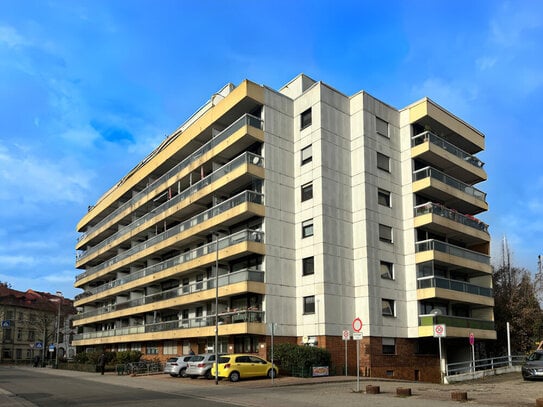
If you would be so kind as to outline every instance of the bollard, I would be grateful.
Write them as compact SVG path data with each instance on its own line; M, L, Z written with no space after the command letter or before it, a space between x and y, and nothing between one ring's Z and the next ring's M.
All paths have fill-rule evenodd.
M467 401L467 392L466 392L455 391L451 392L451 399L455 401Z
M537 401L536 402L535 406L538 407L543 407L543 398L539 398L535 400Z
M396 388L396 395L400 397L408 397L412 395L412 393L411 388Z
M366 393L369 394L379 394L380 392L380 388L379 386L367 385L366 388Z

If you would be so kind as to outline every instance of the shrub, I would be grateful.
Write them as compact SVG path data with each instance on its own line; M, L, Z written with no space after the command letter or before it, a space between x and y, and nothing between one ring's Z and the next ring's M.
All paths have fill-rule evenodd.
M281 370L290 371L294 369L303 369L304 371L314 366L330 366L331 357L330 353L325 349L309 346L304 346L286 343L274 346L274 359L280 361Z

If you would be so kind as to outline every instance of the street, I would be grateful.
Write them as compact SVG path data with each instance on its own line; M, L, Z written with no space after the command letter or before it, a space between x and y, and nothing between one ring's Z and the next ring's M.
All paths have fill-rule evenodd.
M451 400L451 391L467 392L469 405L482 406L534 406L537 398L543 397L543 387L541 382L524 382L518 373L494 376L471 382L449 385L379 379L362 378L358 393L356 378L336 376L319 378L306 378L278 377L272 385L270 379L250 380L233 383L223 380L216 386L214 380L175 378L163 374L137 377L121 376L111 373L104 375L93 373L23 367L0 366L0 403L1 407L96 406L154 406L167 407L180 405L192 407L206 406L215 407L237 406L252 407L328 407L336 405L368 405L374 407L434 407L459 406L459 402ZM412 388L412 397L396 397L396 388ZM380 386L381 394L366 394L364 390L368 384Z

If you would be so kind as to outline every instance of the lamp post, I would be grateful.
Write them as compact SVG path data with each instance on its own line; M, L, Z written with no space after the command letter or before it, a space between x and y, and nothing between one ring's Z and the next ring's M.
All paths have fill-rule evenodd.
M55 360L55 367L58 368L59 347L60 331L60 324L61 310L61 306L63 298L63 296L62 292L58 291L57 290L56 294L58 298L58 305L57 326L56 339Z
M216 313L215 318L215 343L214 347L215 353L215 384L218 385L218 325L219 327L218 320L218 298L219 292L218 288L219 284L219 272L218 268L219 250L219 236L218 232L214 232L216 242L215 249L216 254L215 263L215 309Z

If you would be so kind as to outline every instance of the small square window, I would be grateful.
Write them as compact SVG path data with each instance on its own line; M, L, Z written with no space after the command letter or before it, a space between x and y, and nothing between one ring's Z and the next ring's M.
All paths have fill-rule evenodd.
M309 108L301 114L301 129L303 129L311 125L312 123L312 113L311 108Z
M385 171L390 172L390 157L380 153L377 153L377 167L380 169Z
M302 238L305 238L313 235L313 219L312 219L302 222Z
M315 312L315 297L313 296L308 296L303 298L303 310L304 314L314 314Z
M393 242L392 237L392 227L386 225L380 224L379 225L379 240L384 242L391 243Z
M309 200L313 198L313 187L312 183L307 183L309 184L302 185L301 190L301 201L303 202Z
M389 126L388 122L378 117L376 117L376 132L381 135L387 137L389 137Z
M394 275L393 264L389 262L381 261L380 264L380 272L381 278L393 280L394 279Z
M313 275L314 273L314 257L309 257L302 259L302 270L303 276L309 275Z
M395 338L383 337L382 340L382 353L385 354L394 354L396 353L395 344Z
M390 207L391 205L391 196L390 192L382 189L378 189L378 201L379 205Z
M309 145L301 150L301 165L307 164L308 163L312 161L312 145Z
M382 315L385 316L395 316L395 301L390 299L382 299Z

